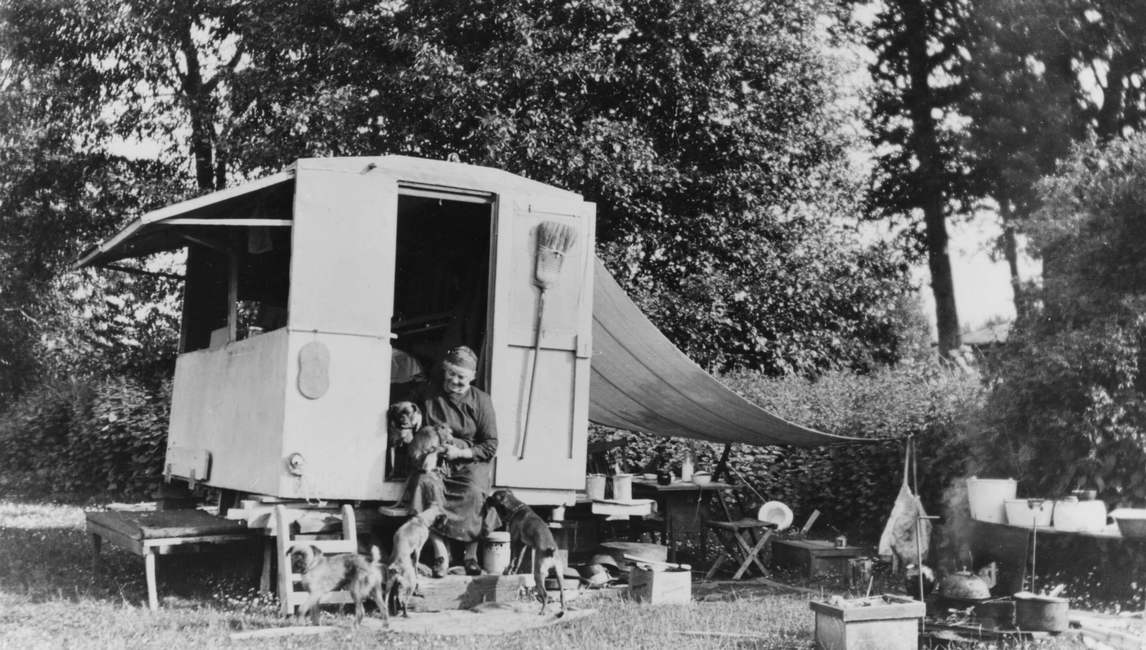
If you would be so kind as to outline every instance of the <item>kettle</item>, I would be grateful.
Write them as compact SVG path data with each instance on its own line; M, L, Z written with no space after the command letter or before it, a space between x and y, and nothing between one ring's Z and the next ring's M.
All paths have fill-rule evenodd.
M993 562L981 568L977 573L964 570L946 575L939 581L938 594L951 604L962 603L972 604L986 600L991 597L990 590L995 584L997 575L997 565Z

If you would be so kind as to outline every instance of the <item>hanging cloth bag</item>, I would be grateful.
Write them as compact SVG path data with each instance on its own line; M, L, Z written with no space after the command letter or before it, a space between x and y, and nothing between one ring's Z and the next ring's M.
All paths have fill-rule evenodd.
M890 556L904 564L921 564L921 557L927 557L932 526L930 520L918 518L925 517L926 513L918 496L912 492L908 480L909 463L913 462L914 450L913 440L909 438L906 444L903 481L884 530L880 539L878 550L881 556ZM918 546L916 541L917 533L919 537Z

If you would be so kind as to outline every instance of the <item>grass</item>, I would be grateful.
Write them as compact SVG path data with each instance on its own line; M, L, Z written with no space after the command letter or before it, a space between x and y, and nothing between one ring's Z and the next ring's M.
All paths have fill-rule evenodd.
M0 563L0 647L41 648L253 648L375 648L380 645L397 648L547 648L811 648L813 616L808 605L809 595L795 595L750 582L709 594L687 606L652 606L636 604L615 596L585 595L571 603L574 608L597 608L598 614L563 624L501 636L473 637L402 634L352 625L352 614L325 608L322 623L337 626L338 630L324 635L233 641L229 637L234 631L281 627L290 623L278 615L276 600L253 589L254 552L241 551L166 557L159 559L159 591L164 603L156 613L147 609L142 563L138 557L105 544L102 575L98 580L91 569L91 549L81 509L77 506L0 500L0 545L6 561Z

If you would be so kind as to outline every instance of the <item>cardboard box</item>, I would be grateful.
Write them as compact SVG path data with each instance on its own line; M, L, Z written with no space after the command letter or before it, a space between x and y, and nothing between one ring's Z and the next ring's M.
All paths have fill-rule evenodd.
M659 568L655 570L638 566L634 566L629 574L629 583L630 595L634 601L652 604L664 604L668 603L685 604L691 602L691 570Z

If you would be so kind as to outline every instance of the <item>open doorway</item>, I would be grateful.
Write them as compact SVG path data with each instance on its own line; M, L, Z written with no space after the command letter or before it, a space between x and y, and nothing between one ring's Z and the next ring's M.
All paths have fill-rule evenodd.
M415 195L400 194L398 201L392 332L398 336L391 342L395 351L391 372L391 402L402 399L414 382L423 376L432 378L437 363L448 349L458 345L467 345L478 353L480 361L475 384L485 389L489 320L491 249L493 210L492 197L438 195L420 192Z

